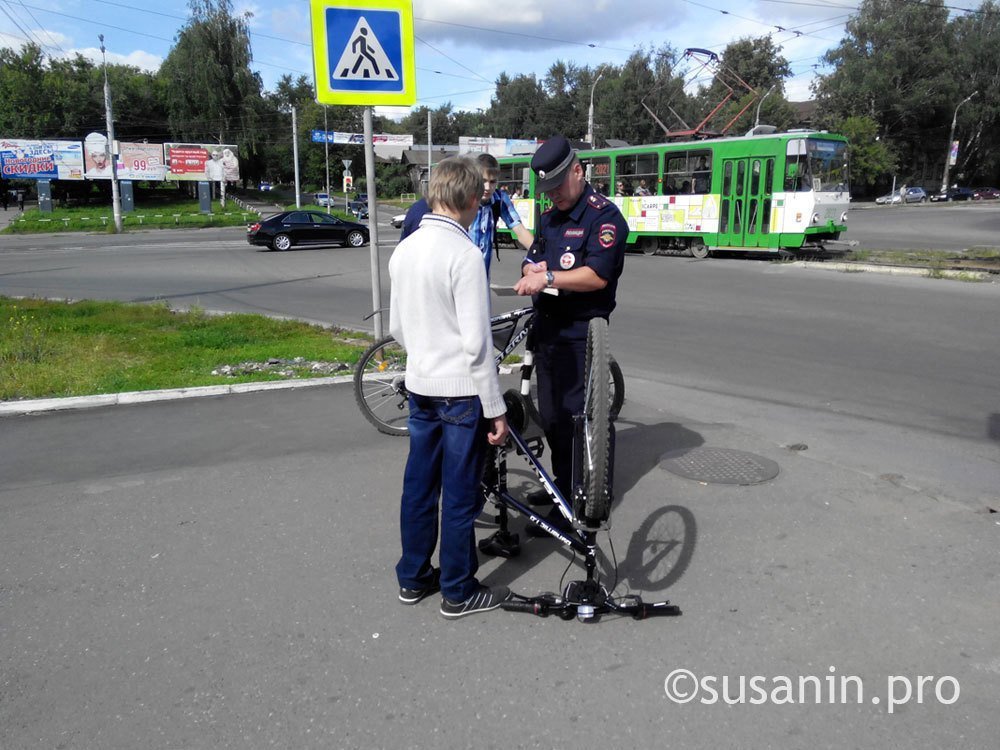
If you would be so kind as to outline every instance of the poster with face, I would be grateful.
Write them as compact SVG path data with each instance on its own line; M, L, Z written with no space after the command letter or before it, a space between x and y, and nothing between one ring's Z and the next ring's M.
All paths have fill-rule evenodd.
M92 132L84 138L84 164L85 172L84 176L88 179L112 179L111 151L107 137L103 133Z
M234 181L239 179L238 147L230 144L190 144L168 143L164 147L167 180L192 181Z

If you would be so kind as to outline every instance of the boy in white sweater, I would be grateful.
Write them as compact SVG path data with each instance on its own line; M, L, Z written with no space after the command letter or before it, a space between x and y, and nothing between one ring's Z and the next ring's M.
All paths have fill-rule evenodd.
M474 522L484 503L479 484L488 444L503 445L508 435L505 408L493 360L486 273L480 252L465 230L478 210L483 181L476 163L463 157L443 161L433 172L427 196L432 212L423 217L418 230L398 244L389 263L391 282L390 332L407 351L406 386L410 394L409 413L410 450L404 474L401 513L402 556L396 568L402 603L415 604L438 590L442 591L441 615L452 618L496 608L511 595L506 587L491 589L478 583ZM441 504L439 569L433 568L430 561L438 541L438 500Z

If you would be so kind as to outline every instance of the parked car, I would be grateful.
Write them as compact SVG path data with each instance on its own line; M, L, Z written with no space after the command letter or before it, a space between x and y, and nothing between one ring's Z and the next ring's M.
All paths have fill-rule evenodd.
M325 193L315 193L313 202L317 205L321 206L326 207L330 205L330 198L328 194L324 192Z
M931 195L930 199L935 202L954 201L963 201L972 200L973 196L973 192L971 189L962 187L953 187L942 192L938 192Z
M928 196L925 190L920 187L908 187L908 188L897 190L889 194L876 198L875 202L880 205L887 204L912 203L923 203L928 200Z
M363 224L343 219L320 211L308 210L294 210L277 214L259 222L248 225L247 240L250 245L264 245L273 250L287 250L295 245L310 244L340 244L358 247L370 242L369 228Z
M259 191L269 191L273 190L273 184L269 182L264 181L259 183Z
M989 200L1000 199L1000 190L992 187L982 187L973 189L973 200Z
M393 216L390 221L392 226L397 229L401 229L406 217L406 213L402 213Z

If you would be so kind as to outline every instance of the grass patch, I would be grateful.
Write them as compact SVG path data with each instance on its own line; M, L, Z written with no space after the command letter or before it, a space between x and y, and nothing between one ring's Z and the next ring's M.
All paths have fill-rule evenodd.
M123 229L178 228L193 228L243 226L258 218L258 213L243 209L232 200L228 201L224 210L219 201L212 201L212 214L201 214L198 200L153 202L137 207L135 211L122 214ZM27 211L2 232L8 234L25 234L73 231L114 231L113 211L110 205L64 208L55 208L48 214L36 209Z
M246 314L209 315L199 310L174 312L165 304L144 305L94 301L72 303L0 298L0 400L61 397L276 380L317 376L309 362L340 364L347 375L371 339L359 333ZM265 363L271 360L282 360L279 370L247 371L244 363ZM234 375L211 374L228 364L234 369Z
M1000 249L981 247L974 247L964 252L936 250L881 250L863 249L850 251L844 258L852 261L938 268L952 267L957 263L966 263L979 260L994 261L1000 259Z

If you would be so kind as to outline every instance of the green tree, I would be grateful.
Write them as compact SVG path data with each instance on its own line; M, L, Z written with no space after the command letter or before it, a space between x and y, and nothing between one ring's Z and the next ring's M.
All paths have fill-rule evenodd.
M956 17L953 21L955 79L962 87L953 92L952 108L975 90L977 95L959 109L955 138L961 142L957 163L952 174L965 175L970 182L991 185L1000 183L1000 58L1000 7L991 0L981 5L977 12ZM945 140L938 144L942 164L945 152Z
M254 162L259 160L262 106L261 98L262 84L259 76L249 69L252 58L248 27L250 13L235 17L230 0L190 0L191 17L178 34L176 42L161 67L170 127L174 137L181 139L237 143L243 158Z
M903 179L910 184L931 183L943 158L943 146L955 102L961 99L957 92L966 85L954 67L952 30L948 22L949 11L940 0L916 3L905 0L864 0L857 14L847 23L847 32L841 43L826 54L825 60L836 68L834 72L820 80L816 88L821 117L829 122L860 115L868 116L877 123L880 136L899 157Z
M834 130L848 138L849 146L850 179L853 193L866 193L866 189L886 180L886 176L894 173L897 167L896 161L889 147L879 139L877 123L871 118L866 116L850 116L836 123Z

